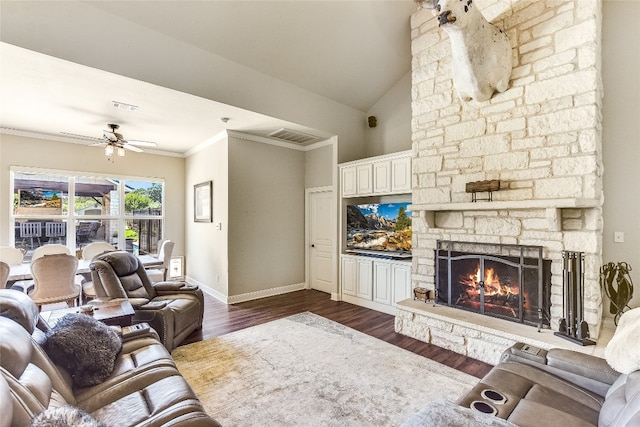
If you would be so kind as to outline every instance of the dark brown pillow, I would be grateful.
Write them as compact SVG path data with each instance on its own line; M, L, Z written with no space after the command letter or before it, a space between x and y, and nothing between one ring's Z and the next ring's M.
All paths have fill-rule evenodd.
M96 385L105 380L113 372L115 359L122 347L122 340L114 330L90 316L85 314L66 314L46 335L45 351L54 362L68 371L72 378L75 386L80 387L86 387Z

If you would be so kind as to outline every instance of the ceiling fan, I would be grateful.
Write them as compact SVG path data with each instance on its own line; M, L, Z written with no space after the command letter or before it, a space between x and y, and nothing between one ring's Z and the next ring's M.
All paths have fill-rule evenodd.
M111 123L107 125L111 130L103 130L103 140L89 145L92 146L100 146L104 145L105 149L105 156L110 157L116 154L121 157L125 156L125 150L130 150L136 152L144 152L140 147L155 147L158 145L154 142L134 140L125 140L122 134L117 132L120 126L116 124Z

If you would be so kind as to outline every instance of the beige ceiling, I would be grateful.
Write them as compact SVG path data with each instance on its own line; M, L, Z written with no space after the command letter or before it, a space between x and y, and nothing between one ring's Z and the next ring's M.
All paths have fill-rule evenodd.
M153 81L154 68L145 66L145 58L129 56L128 43L157 53L169 39L231 62L364 112L371 108L411 67L409 16L417 8L412 0L364 1L147 1L88 2L14 1L1 0L0 5L0 110L0 127L62 137L61 132L98 137L109 121L119 123L125 138L151 140L159 144L158 150L183 154L227 128L262 135L283 127L328 137L328 133L248 111L212 100L146 83L142 80ZM136 112L117 109L112 106L112 100L141 106ZM138 80L102 70L129 70ZM182 67L166 57L169 73L174 66L177 79ZM220 121L221 116L233 118L226 125Z

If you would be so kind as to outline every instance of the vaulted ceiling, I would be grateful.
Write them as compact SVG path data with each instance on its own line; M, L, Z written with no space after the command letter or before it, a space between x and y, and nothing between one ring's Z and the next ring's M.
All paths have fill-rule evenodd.
M368 110L411 69L409 17L416 7L412 0L364 1L303 1L1 1L0 5L0 106L0 126L5 133L20 132L54 135L63 139L72 134L100 137L108 121L118 122L125 137L156 141L162 151L183 153L227 128L260 134L284 127L317 134L323 132L234 106L229 97L220 100L193 90L187 93L153 84L155 75L173 75L175 79L201 79L232 80L232 74L251 71L363 112ZM197 58L202 55L224 62L228 75L205 76L188 74L198 66L176 57L170 47L180 46ZM114 108L112 100L141 106L133 118L130 111ZM232 117L229 124L221 123L220 117Z

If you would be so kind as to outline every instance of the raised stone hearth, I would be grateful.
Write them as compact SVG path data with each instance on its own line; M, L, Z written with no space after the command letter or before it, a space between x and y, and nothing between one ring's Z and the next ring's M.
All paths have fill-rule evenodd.
M500 356L504 350L517 342L523 342L544 349L563 348L603 357L605 347L613 333L613 325L603 328L596 346L580 346L554 335L551 329L543 329L539 332L533 327L462 310L417 300L405 300L398 303L396 307L395 330L401 334L492 364L498 363Z

